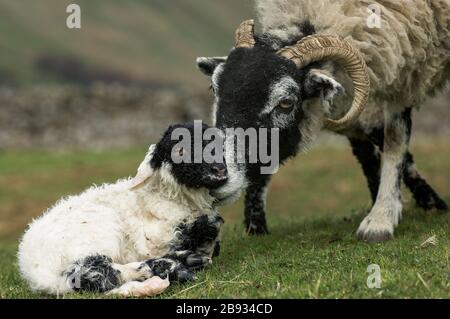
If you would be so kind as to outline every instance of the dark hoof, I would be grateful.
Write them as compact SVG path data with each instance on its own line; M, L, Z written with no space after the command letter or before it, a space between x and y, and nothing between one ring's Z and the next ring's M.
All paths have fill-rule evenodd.
M447 213L449 210L448 205L432 190L428 190L428 194L425 196L421 196L423 197L416 196L416 202L419 207L427 211L437 211L443 213Z
M211 261L211 259L207 256L205 256L193 254L189 256L188 256L185 263L187 267L191 270L198 270L202 269L208 265Z
M266 224L259 224L250 222L246 227L247 233L250 235L265 235L269 234L269 232Z
M429 208L426 208L426 210L435 211L437 211L441 213L447 213L449 212L449 208L448 206L442 199L438 198L434 198L432 205L431 204Z
M190 270L186 269L182 269L175 272L175 277L173 281L181 282L182 283L184 282L195 281L197 278L194 272Z

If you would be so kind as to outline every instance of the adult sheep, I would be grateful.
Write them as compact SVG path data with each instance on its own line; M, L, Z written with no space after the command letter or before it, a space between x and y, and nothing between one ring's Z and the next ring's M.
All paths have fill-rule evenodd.
M393 236L394 228L400 220L402 212L400 185L403 180L420 206L426 209L448 210L447 206L419 174L408 148L411 130L411 111L413 107L419 107L427 97L443 87L450 75L450 0L411 0L407 1L387 0L362 1L340 0L258 0L257 6L261 32L255 36L253 20L243 22L236 33L236 45L226 58L197 58L198 69L212 78L212 87L215 93L214 112L215 125L220 128L237 127L264 127L280 129L280 158L281 162L307 148L322 128L348 137L367 178L374 204L357 231L359 237L370 242L381 242ZM225 200L236 198L245 184L247 185L245 223L250 233L267 233L264 208L266 189L271 175L261 175L259 163L244 165L229 165L230 181L217 191L216 195ZM368 28L369 5L376 5L380 10L381 28ZM232 158L227 150L227 161Z
M92 187L79 195L62 199L41 217L32 222L23 237L19 247L18 260L21 273L33 290L43 291L54 294L77 291L106 292L128 296L139 296L152 295L163 291L169 285L162 277L174 281L183 281L195 279L194 271L206 266L219 250L219 232L223 222L214 205L215 198L209 194L211 190L224 184L227 177L225 164L221 161L217 162L193 161L194 125L172 125L159 142L151 146L134 179L122 179L113 184ZM191 137L190 150L179 146L176 134L173 138L172 133ZM180 154L183 158L187 156L190 160L181 162L172 160L174 154ZM206 126L196 128L201 135L206 131ZM207 146L204 139L203 147Z

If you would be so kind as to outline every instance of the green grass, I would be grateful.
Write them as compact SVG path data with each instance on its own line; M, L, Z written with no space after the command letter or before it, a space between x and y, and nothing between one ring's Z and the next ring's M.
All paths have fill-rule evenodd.
M271 234L264 237L248 237L241 226L242 202L223 208L222 212L226 221L221 254L210 267L200 273L195 283L172 285L160 298L216 298L220 297L251 298L450 298L450 215L425 212L415 207L407 194L403 221L396 230L394 241L372 245L356 240L354 232L369 206L369 195L360 169L348 149L322 148L313 149L309 154L300 156L280 170L272 183L268 204L268 216ZM0 155L0 298L47 298L47 295L31 293L18 274L16 263L17 240L27 223L61 196L79 191L94 182L112 181L119 177L133 174L145 150L141 149L96 153L54 154L29 152ZM420 170L449 203L450 141L437 141L432 145L413 147ZM382 289L369 289L366 285L369 264L377 264L381 267ZM105 296L97 294L69 294L64 298L99 298ZM421 247L421 243L434 234L438 240L437 246Z

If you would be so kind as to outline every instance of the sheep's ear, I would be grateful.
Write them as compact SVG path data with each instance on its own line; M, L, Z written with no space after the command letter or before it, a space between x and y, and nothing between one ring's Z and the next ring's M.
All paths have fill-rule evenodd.
M153 155L156 145L154 145L154 144L150 146L145 158L139 166L137 172L136 176L131 180L130 186L130 190L134 190L139 188L144 185L147 180L152 176L154 171L150 164L150 160L152 159Z
M208 76L212 76L212 75L217 67L217 66L226 61L227 57L198 57L196 61L198 69L204 74Z
M345 94L345 90L343 86L338 82L330 75L325 72L315 69L311 69L308 73L305 80L305 91L308 97L320 97L326 112L329 112L329 109L333 102L333 99L337 97Z

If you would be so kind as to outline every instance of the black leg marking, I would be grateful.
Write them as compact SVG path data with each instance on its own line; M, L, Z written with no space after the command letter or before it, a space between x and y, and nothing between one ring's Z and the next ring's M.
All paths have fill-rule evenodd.
M436 209L440 211L447 212L448 208L447 204L446 204L426 181L426 180L421 177L415 166L412 154L408 152L405 157L405 168L404 172L403 177L405 184L411 191L416 202L418 206L426 210Z
M215 216L201 215L192 223L188 224L184 223L177 227L179 231L176 239L172 244L169 254L161 258L148 260L146 263L150 268L153 274L163 278L169 277L169 281L188 281L196 279L195 272L202 269L210 263L210 257L218 254L218 246L220 229L224 221L219 215Z
M405 154L402 177L406 186L410 189L417 204L422 208L426 210L436 209L442 211L448 211L448 207L446 204L426 181L425 179L421 177L415 166L414 160L412 154L409 152ZM403 118L407 126L408 142L410 138L412 127L411 108L407 108L403 114Z
M220 241L216 241L215 244L213 253L212 257L216 257L219 256L221 248L221 246Z
M214 244L219 235L220 229L223 223L223 219L218 215L211 219L208 215L201 215L195 222L191 224L183 224L177 227L181 232L176 243L173 248L176 251L181 251L186 250L195 251L204 248L209 248L210 245L212 250Z
M353 139L349 139L352 147L353 153L357 158L360 163L364 173L366 177L369 188L371 194L372 202L375 203L378 191L380 180L380 168L381 158L378 149L369 141Z
M270 180L271 175L261 175L256 179L252 180L249 184L246 191L245 202L245 218L244 222L246 227L247 232L252 235L263 235L269 233L266 220L265 213L265 204L266 188Z
M75 263L64 273L71 288L75 291L100 292L105 292L120 286L120 272L112 267L112 259L103 255L93 255L83 258Z
M158 276L163 279L168 277L171 282L177 281L182 282L195 280L196 278L195 273L191 270L185 267L180 261L169 258L163 257L164 258L159 258L147 260L146 263L150 268L154 276Z

